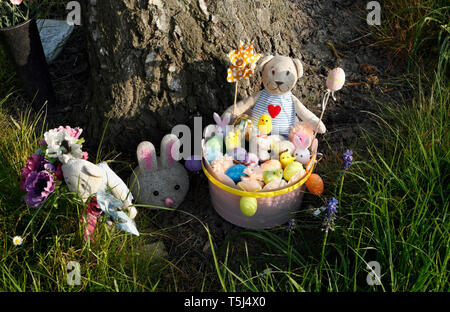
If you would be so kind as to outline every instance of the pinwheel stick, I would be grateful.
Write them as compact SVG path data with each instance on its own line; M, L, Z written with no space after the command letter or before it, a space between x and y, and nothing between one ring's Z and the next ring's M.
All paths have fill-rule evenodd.
M236 107L237 97L238 85L238 81L236 81L235 88L234 102L233 111L233 117L236 117Z

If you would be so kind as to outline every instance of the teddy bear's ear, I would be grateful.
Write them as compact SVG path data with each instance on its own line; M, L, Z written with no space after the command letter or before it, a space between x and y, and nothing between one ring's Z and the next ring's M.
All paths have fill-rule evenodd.
M262 71L263 71L265 64L266 64L275 57L272 55L266 55L268 56L264 56L259 62L258 67L259 65L259 70Z
M300 78L303 76L303 66L301 62L298 58L295 58L294 60L293 58L293 62L297 70L297 77Z

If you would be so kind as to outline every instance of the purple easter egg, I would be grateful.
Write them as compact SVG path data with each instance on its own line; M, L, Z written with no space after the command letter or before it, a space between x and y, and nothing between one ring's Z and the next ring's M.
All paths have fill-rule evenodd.
M192 172L200 171L202 169L201 158L199 155L192 155L185 160L185 168Z
M235 148L230 151L227 152L227 156L228 155L232 157L236 160L240 161L244 161L246 159L247 153L245 149L246 148L239 147L237 148Z

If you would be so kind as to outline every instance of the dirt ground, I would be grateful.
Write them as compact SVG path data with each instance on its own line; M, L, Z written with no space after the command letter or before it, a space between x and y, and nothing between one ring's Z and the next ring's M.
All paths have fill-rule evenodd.
M393 77L403 70L400 66L390 63L384 52L372 46L372 39L367 35L366 12L364 7L355 6L353 1L310 1L302 4L302 9L312 22L309 28L302 32L302 60L306 73L296 88L302 102L313 107L316 114L321 114L318 105L325 90L325 81L329 70L340 65L346 72L346 86L337 93L337 102L330 100L324 119L328 132L319 138L319 151L324 154L324 165L317 167L324 180L328 188L334 179L333 173L326 172L326 168L337 168L341 165L339 157L346 149L363 150L363 143L361 139L361 128L368 129L373 121L367 112L375 109L373 97L379 100L388 99L393 88L389 85ZM190 216L180 212L141 212L146 221L138 221L138 225L144 226L150 231L160 228L172 228L165 231L162 239L165 244L170 259L177 259L177 265L182 272L180 290L198 290L205 272L215 275L207 235L201 224ZM89 66L83 30L80 26L74 32L61 54L50 69L56 92L60 102L60 111L48 113L49 127L65 124L82 127L93 120L85 114L88 97ZM186 199L179 209L193 214L209 226L216 247L223 247L226 240L246 230L226 222L218 215L210 204L207 179L204 175L190 173L191 187ZM320 220L306 213L307 209L317 208L322 205L321 200L307 193L296 224L304 228L303 235L313 243L321 237ZM245 254L245 242L250 244L250 240L243 235L233 240L233 247L230 251L231 264L239 264ZM257 255L265 249L255 241L251 241L250 255ZM135 155L120 154L120 160L136 163ZM89 154L94 155L97 143L87 138ZM125 180L129 175L126 169L119 172ZM327 42L331 42L339 55L335 54ZM287 233L285 226L278 231Z

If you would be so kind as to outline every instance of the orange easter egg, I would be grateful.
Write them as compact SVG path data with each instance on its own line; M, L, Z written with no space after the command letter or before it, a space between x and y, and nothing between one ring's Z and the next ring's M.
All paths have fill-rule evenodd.
M311 174L309 178L306 182L306 186L309 191L313 194L315 195L319 195L323 193L324 188L324 184L322 178L317 174L313 174L315 173Z

